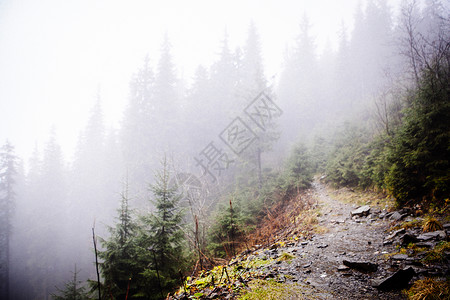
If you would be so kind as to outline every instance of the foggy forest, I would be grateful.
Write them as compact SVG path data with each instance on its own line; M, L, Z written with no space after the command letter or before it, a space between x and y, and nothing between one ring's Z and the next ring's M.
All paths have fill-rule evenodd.
M245 250L270 208L310 188L315 176L321 176L331 186L376 191L390 197L400 206L428 203L431 207L448 207L450 180L450 23L448 1L406 1L366 0L351 7L351 21L334 28L333 40L318 43L314 30L315 19L298 9L294 37L284 44L280 66L267 71L267 49L274 41L264 39L261 20L247 19L241 42L224 25L215 40L203 40L201 45L209 44L211 62L193 67L192 77L183 75L184 66L173 55L182 51L162 24L158 35L141 36L157 45L157 54L151 51L139 57L139 64L123 83L127 88L116 125L111 126L106 112L112 104L102 86L90 89L85 119L78 120L81 130L72 141L75 146L71 155L61 143L69 136L55 124L48 129L45 141L29 135L26 150L15 145L17 130L2 123L0 161L0 299L164 299L179 288L186 277L202 269L211 268ZM8 98L1 98L1 114L8 121ZM0 7L6 14L10 1L4 1Z

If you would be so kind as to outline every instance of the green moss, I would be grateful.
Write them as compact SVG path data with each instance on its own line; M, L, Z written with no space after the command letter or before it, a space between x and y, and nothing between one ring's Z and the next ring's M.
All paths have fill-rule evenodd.
M244 300L259 300L263 299L268 300L299 299L311 299L309 296L308 298L302 294L302 287L299 285L295 285L278 283L272 280L254 280L249 283L250 291L247 291L237 299Z
M295 258L295 256L289 253L285 252L283 252L278 259L280 261L290 261Z
M423 261L427 263L441 263L445 261L445 252L449 252L450 250L450 242L441 242L433 249L427 252L427 253Z

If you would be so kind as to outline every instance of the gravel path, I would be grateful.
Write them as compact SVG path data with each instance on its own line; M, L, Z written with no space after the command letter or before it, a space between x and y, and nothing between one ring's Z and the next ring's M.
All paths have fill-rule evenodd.
M380 220L376 214L359 218L351 217L351 211L355 210L356 206L340 202L330 197L322 184L317 181L313 184L314 197L318 202L318 206L321 212L318 217L319 226L327 228L328 232L314 235L310 241L300 241L294 246L276 249L274 255L279 255L283 252L290 252L296 257L289 262L281 262L272 266L271 272L278 275L283 274L286 279L286 283L294 282L311 286L310 290L316 291L309 294L306 298L321 299L405 299L400 292L381 292L372 286L372 281L383 278L395 271L392 266L386 262L385 254L395 252L393 246L383 246L383 240L386 235L385 231L389 225L386 221ZM366 262L377 264L377 270L369 273L360 272L343 266L343 260L354 262Z

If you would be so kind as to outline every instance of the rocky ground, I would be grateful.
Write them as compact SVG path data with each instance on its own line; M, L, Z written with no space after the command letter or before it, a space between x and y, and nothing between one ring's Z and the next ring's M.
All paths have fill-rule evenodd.
M424 264L424 256L448 237L446 230L450 230L448 224L441 230L425 234L412 226L408 229L400 228L395 231L395 225L408 220L411 211L405 210L389 212L367 205L359 207L355 205L341 202L328 195L326 187L316 180L311 191L316 202L316 210L312 210L317 216L317 231L307 239L287 237L274 244L264 247L255 246L252 250L240 255L225 266L206 272L195 279L191 279L174 299L188 299L187 295L202 299L234 299L253 287L251 282L258 279L277 283L276 289L284 290L283 295L284 299L405 299L401 291L410 281L427 275L446 276L450 274L448 265L449 253L444 251L438 264Z

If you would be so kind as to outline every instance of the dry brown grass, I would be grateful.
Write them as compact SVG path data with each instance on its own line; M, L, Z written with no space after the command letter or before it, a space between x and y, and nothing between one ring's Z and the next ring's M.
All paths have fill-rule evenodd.
M324 234L329 232L330 230L330 229L324 226L315 226L313 230L314 230L315 233L320 234Z
M311 195L306 194L305 192L285 201L282 201L266 211L266 215L261 221L255 230L246 237L247 243L250 245L269 245L292 236L304 236L311 233L312 229L312 224L317 224L317 218L315 213L311 216L311 207L314 202Z
M410 289L406 292L408 299L413 300L439 300L450 299L450 279L443 280L432 278L427 278L422 280L417 280Z
M443 227L437 219L431 216L427 216L429 217L426 217L423 223L423 228L422 226L423 232L431 232L439 230L443 230Z
M368 190L364 190L345 188L333 189L335 188L328 187L327 190L328 194L333 198L343 202L352 204L361 205L370 205L382 209L393 210L395 206L395 200L391 197L389 197L384 194L380 192Z

